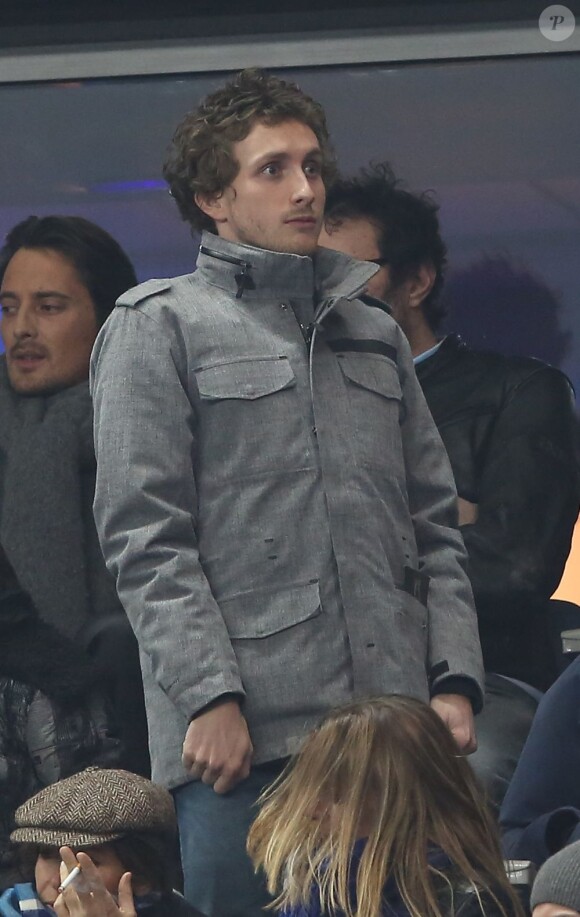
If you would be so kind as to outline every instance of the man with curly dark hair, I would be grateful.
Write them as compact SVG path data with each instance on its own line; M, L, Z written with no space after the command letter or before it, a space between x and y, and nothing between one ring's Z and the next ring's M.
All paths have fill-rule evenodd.
M327 709L355 697L397 692L429 699L466 752L474 746L472 707L480 705L480 652L461 539L454 527L455 495L446 458L414 377L408 346L395 321L357 298L376 268L317 248L326 190L335 169L323 110L295 85L257 70L243 71L181 122L164 170L183 216L195 230L204 229L195 275L150 282L122 297L96 344L93 361L98 477L95 510L104 553L140 643L150 729L153 777L173 790L178 814L186 896L206 915L259 915L268 900L261 877L255 877L244 845L256 798Z
M389 164L384 162L375 164L352 177L341 177L334 182L327 197L325 222L320 239L320 244L358 258L376 263L380 268L370 280L367 289L369 294L389 304L393 315L411 343L413 352L420 352L436 343L436 335L446 312L440 299L447 262L447 249L440 233L438 216L439 206L430 193L414 194L408 191L396 177Z
M270 128L288 122L299 123L315 134L317 167L325 187L330 186L336 173L334 154L330 141L324 112L320 104L297 90L292 84L259 75L259 71L251 69L242 72L234 83L230 83L207 98L198 109L187 114L176 130L164 164L163 173L183 219L190 223L193 231L208 230L219 234L216 218L197 197L218 199L234 181L241 167L233 145L245 139L257 123ZM293 247L276 249L271 238L269 247L281 251L292 251Z

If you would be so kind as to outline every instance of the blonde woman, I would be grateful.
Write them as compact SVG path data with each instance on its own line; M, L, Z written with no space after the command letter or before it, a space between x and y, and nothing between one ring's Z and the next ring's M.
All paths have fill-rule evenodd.
M451 915L509 917L523 913L505 875L497 834L473 774L442 721L425 703L406 697L392 696L354 703L329 714L306 741L300 754L261 800L261 810L249 833L248 849L256 868L264 868L275 906L287 917L447 917Z

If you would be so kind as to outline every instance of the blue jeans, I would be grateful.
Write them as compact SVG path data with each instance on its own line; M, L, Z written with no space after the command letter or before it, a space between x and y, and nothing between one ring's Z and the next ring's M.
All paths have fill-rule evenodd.
M263 908L271 899L266 890L264 876L260 874L256 875L245 848L248 830L257 813L256 801L262 790L278 776L286 762L281 760L254 767L248 778L226 795L217 795L212 788L198 781L186 784L173 791L178 821L185 896L188 901L208 917L263 917Z

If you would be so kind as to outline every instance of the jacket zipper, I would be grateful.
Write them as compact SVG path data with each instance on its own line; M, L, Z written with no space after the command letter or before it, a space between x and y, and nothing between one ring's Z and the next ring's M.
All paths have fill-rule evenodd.
M216 259L242 268L241 272L235 274L234 276L237 286L236 299L241 299L245 291L255 289L255 284L250 274L253 265L250 262L220 253L207 247L202 245L200 248L200 253L216 258Z

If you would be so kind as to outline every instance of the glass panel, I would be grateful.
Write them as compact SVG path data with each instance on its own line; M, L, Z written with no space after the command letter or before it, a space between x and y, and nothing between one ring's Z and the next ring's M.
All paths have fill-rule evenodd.
M286 73L325 105L341 166L347 174L372 160L389 159L395 170L414 190L433 189L440 201L443 232L449 247L448 299L456 305L450 324L475 344L540 356L562 367L580 391L580 323L578 265L580 247L580 54L429 64L307 68ZM160 178L164 150L176 124L225 74L194 75L0 86L0 111L3 137L0 146L0 235L30 213L79 213L107 228L130 253L141 279L189 272L194 266L195 246ZM493 269L477 270L488 257L494 258Z

